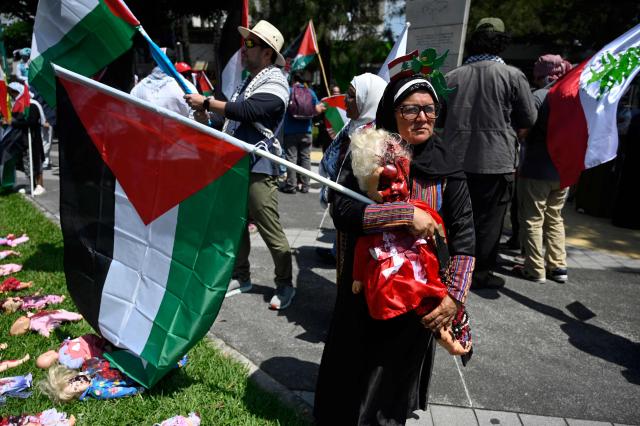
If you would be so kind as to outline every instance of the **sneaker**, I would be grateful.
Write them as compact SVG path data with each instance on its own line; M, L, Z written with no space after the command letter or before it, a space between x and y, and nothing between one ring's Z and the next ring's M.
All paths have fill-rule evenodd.
M21 188L17 191L21 194L26 194L26 190L25 188Z
M555 269L547 272L547 276L552 280L559 283L566 283L568 279L568 273L566 268L557 268Z
M33 193L34 196L38 196L43 194L47 191L46 190L43 186L39 185L37 185L34 190Z
M282 186L284 187L280 187L279 190L280 192L290 194L294 194L298 191L297 190L296 188L292 188L286 187Z
M471 288L475 290L486 289L498 289L504 287L505 283L505 279L495 274L491 271L482 273L474 273L472 284Z
M232 279L229 284L225 297L225 298L233 296L237 294L249 292L252 288L252 285L250 279L245 281L241 281L237 279Z
M271 300L270 299L269 308L273 310L282 310L288 307L291 303L295 295L295 289L291 286L282 286L276 289L275 293Z
M307 187L302 187L303 188L299 189L299 192L304 194L309 192L309 188Z
M536 277L534 276L525 269L524 266L520 265L516 265L512 270L516 275L517 276L526 280L541 284L545 283L547 278L543 277Z

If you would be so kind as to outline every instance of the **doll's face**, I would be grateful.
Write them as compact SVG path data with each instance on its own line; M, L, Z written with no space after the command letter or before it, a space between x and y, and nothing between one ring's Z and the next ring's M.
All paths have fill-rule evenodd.
M85 374L79 374L69 379L67 386L65 386L65 391L69 393L75 394L79 396L88 388L91 382L90 377Z
M380 176L379 184L378 188L384 202L389 202L406 201L409 197L409 193L407 181L407 168L403 160L408 160L405 158L397 158L394 164L385 164L382 172Z

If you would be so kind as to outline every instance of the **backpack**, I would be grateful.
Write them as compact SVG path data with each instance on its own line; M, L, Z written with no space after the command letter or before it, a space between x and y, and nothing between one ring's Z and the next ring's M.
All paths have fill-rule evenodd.
M316 112L311 90L299 84L295 84L292 88L291 94L287 111L293 118L301 120L313 118Z

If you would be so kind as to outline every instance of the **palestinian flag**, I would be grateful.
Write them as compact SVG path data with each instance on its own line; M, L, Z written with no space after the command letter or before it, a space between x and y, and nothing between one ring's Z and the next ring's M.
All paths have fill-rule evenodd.
M205 96L210 96L214 94L214 89L211 83L206 75L204 70L200 70L196 74L196 79L197 87L201 94Z
M583 170L596 166L615 158L618 146L618 135L616 117L618 103L628 86L640 70L640 24L606 46L590 59L582 63L570 71L552 86L547 96L549 108L549 119L547 129L547 147L551 158L560 176L561 187L569 186L577 182Z
M29 82L33 85L48 104L53 107L56 101L54 76L51 62L85 76L91 76L95 74L131 48L133 35L139 23L122 0L40 0L38 4L32 41L31 61L29 69Z
M327 107L324 114L325 118L325 125L327 130L332 129L335 134L339 132L349 120L346 116L346 112L345 95L336 95L334 96L326 97L321 100Z
M218 313L230 280L241 235L245 231L250 158L235 139L166 110L158 110L155 106L64 69L56 68L60 154L60 207L64 246L64 266L68 289L79 311L96 331L120 349L105 355L110 361L145 387L151 387L176 365L177 361L208 332Z
M10 120L10 105L9 100L7 79L2 66L0 64L0 116L4 117L5 119Z
M22 113L26 118L29 114L31 100L29 88L27 83L21 84L16 82L12 82L9 86L18 91L18 88L22 89L18 96L15 98L14 103L12 109L12 114Z
M291 72L304 69L314 58L319 52L315 31L312 21L310 20L305 31L295 39L293 43L289 46L283 54L287 63L284 71Z

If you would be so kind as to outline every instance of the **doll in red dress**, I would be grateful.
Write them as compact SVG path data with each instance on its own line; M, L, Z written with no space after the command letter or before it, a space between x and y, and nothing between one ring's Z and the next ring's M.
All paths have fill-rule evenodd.
M418 239L408 231L396 229L359 237L355 250L352 292L357 294L363 291L371 317L380 320L389 319L414 310L420 316L424 316L436 307L448 293L446 285L442 281L435 237ZM439 236L445 237L444 224L440 216L423 201L410 199L409 183L410 148L399 136L382 130L365 129L352 137L351 150L353 170L360 187L376 203L408 202L430 214L437 223ZM452 324L441 328L437 341L452 355L464 355L470 352L471 344L466 313L461 307Z

